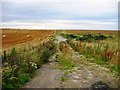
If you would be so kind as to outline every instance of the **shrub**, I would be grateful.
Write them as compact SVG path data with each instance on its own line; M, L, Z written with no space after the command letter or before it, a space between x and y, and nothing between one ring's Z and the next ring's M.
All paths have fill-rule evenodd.
M68 33L67 38L76 38L78 37L73 34L69 34Z
M86 34L79 38L80 41L86 41L90 42L94 40L94 36L91 34Z
M74 48L74 47L75 43L74 45L75 40L71 39L67 39L67 43L71 46L70 47Z
M38 48L37 51L39 56L39 60L43 62L44 63L48 62L48 60L50 57L50 56L54 54L57 50L56 44L52 41L51 40L47 42L42 44L41 46L41 44L36 48Z
M52 41L51 40L43 44L43 47L48 48L50 50L51 54L51 55L55 53L56 51L56 44Z
M30 79L30 75L27 73L23 73L25 74L20 74L19 77L21 86L22 85L29 81Z
M50 58L51 54L50 50L47 48L46 47L43 51L42 56L41 54L41 59L42 59L44 63L47 63L49 58Z
M109 36L104 35L100 33L98 34L92 34L88 33L88 34L81 35L67 34L61 34L61 36L63 36L65 38L70 39L74 39L82 41L91 42L97 41L104 40L108 38L112 38L113 37L109 35Z

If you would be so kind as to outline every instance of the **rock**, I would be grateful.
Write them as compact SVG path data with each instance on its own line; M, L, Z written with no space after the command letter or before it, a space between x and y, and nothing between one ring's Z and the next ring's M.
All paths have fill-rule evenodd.
M74 75L78 74L76 72L72 72L73 76Z
M86 84L90 83L86 80L84 81L82 82Z
M78 68L79 67L76 67L72 68L76 71Z
M73 82L77 82L76 83L80 81L76 80L73 79Z
M90 73L89 75L88 75L89 80L90 79L94 76Z
M79 80L79 76L76 75L71 77L75 80Z

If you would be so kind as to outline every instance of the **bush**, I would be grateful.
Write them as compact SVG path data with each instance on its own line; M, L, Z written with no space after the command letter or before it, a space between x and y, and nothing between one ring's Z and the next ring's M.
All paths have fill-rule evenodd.
M57 50L56 44L51 40L50 40L44 44L44 47L49 49L50 53L50 55L53 55Z
M81 35L67 34L61 34L61 36L63 36L65 38L70 39L74 39L82 41L91 42L97 41L104 40L108 38L112 38L113 37L109 35L109 36L104 35L100 33L98 34L92 34L88 33L88 34Z
M21 86L22 85L29 81L30 79L30 75L26 73L22 74L19 75L19 77Z
M52 41L51 40L47 42L42 44L41 46L41 44L36 48L38 48L37 51L39 56L39 60L44 63L48 62L48 60L50 57L50 56L54 54L57 50L56 44Z
M69 34L68 33L67 38L76 38L78 37L73 34Z
M44 63L47 63L49 58L50 58L51 54L50 50L47 48L46 47L43 51L42 56L41 54L41 59L42 59Z

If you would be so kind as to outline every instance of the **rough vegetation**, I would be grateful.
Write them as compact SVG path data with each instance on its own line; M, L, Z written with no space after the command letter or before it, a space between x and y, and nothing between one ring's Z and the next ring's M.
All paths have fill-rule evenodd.
M118 47L117 42L118 38L117 36L107 35L105 35L100 33L98 34L86 34L82 35L66 34L60 34L64 37L67 38L67 42L75 51L79 52L80 55L84 55L87 61L88 60L90 62L96 63L102 65L103 65L109 68L110 69L112 70L110 71L115 71L119 72L118 61Z
M50 40L50 41L44 43L37 46L33 46L29 45L23 49L17 50L16 48L12 48L10 52L8 52L4 51L4 55L3 53L2 58L3 62L2 60L3 66L2 65L3 72L3 87L6 88L17 88L29 81L29 80L32 76L33 72L37 69L41 67L41 65L47 63L49 58L56 52L56 46L54 42Z
M97 33L95 34L88 33L80 34L65 34L63 33L59 34L59 33L55 35L61 37L66 38L66 41L59 40L55 40L58 38L52 37L47 41L36 45L32 45L28 44L23 48L13 48L9 51L4 50L2 56L2 61L3 67L2 65L3 75L2 77L3 81L3 88L17 88L21 87L28 88L77 88L89 88L92 90L99 88L104 89L115 88L117 87L118 73L120 70L118 66L118 47L117 43L118 37L114 35Z

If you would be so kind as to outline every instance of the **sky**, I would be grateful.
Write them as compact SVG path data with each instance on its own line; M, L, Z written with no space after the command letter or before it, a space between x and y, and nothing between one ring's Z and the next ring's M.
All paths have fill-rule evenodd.
M118 28L118 1L120 0L2 0L2 23L0 27L3 28L16 28L35 29L84 29L89 30L87 29L94 30L117 30Z

